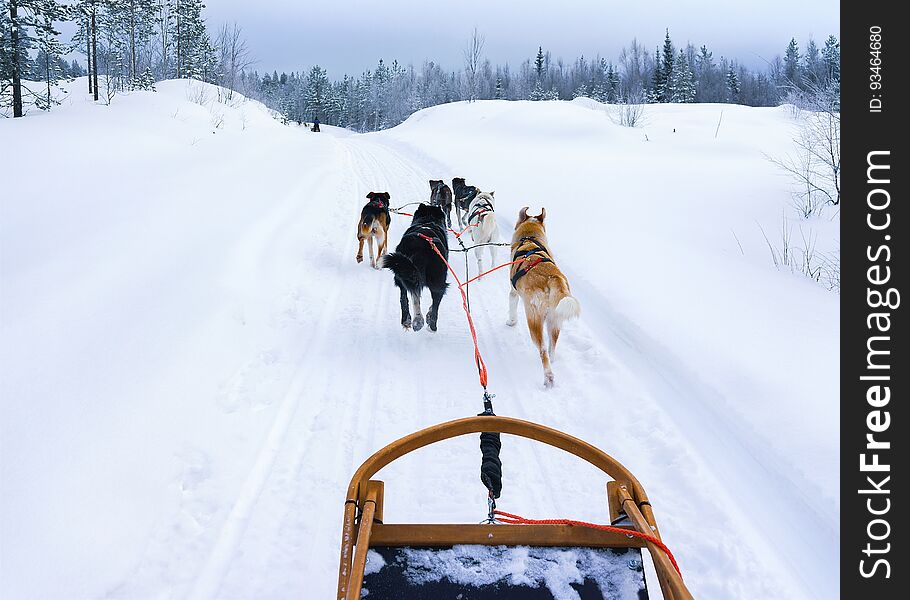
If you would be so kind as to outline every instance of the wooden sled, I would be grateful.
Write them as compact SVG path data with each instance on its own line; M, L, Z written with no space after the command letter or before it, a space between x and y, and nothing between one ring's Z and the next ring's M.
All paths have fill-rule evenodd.
M495 571L515 558L516 551L525 564L549 564L574 560L583 580L571 586L582 599L615 598L641 600L648 598L641 558L641 548L646 546L652 558L664 600L688 600L692 598L669 556L655 543L619 533L562 524L383 524L384 482L370 479L381 468L416 449L457 436L486 432L498 432L527 438L562 449L594 465L612 478L606 486L610 522L621 528L648 534L659 540L660 536L646 492L632 473L612 457L584 441L548 427L517 419L495 416L478 416L451 421L408 435L379 450L361 465L350 482L345 501L337 595L337 600L446 599L479 600L506 598L517 600L554 598L547 586L521 577L496 577ZM610 572L620 579L605 581L602 574ZM585 572L589 565L596 565L595 573Z

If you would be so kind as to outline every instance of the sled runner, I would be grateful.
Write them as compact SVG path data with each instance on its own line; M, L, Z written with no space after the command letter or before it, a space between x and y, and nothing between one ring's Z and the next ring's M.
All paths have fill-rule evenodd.
M642 547L650 551L663 597L669 600L691 600L671 552L663 544L646 493L632 473L612 457L584 441L540 424L487 414L439 424L401 438L372 455L357 470L350 483L345 501L337 600L445 599L480 600L508 598L518 600L555 598L554 590L572 590L583 599L645 600L649 597L642 565ZM369 479L386 465L415 450L446 439L481 432L482 463L481 478L489 490L489 520L481 524L387 524L383 522L384 482ZM502 485L498 456L500 433L527 438L565 450L597 467L612 478L606 486L610 527L563 520L533 521L494 509Z

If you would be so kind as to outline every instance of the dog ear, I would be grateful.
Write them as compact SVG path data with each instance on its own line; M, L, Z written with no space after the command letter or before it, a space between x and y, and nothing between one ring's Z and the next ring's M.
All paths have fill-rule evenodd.
M525 221L529 218L527 212L529 207L524 207L520 210L519 214L517 224L523 223Z
M541 212L537 218L541 223L543 223L545 219L546 215L546 210L542 206L541 211Z
M390 200L391 196L390 197L390 193L386 192L383 192L382 194L386 200Z
M373 197L376 193L374 192L369 192L366 196L366 198L372 199Z

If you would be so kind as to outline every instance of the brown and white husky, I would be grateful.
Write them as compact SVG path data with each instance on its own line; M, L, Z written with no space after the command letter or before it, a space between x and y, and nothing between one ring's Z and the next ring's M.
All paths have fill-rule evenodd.
M544 386L548 388L554 384L554 376L550 364L554 357L555 349L562 325L566 320L577 318L580 314L580 304L571 294L568 280L557 266L550 251L544 224L546 213L544 208L538 216L528 216L528 207L523 207L520 212L511 243L512 260L517 262L510 267L511 287L508 325L514 326L516 322L518 298L522 299L531 338L538 349L545 376ZM545 324L549 340L546 348L543 341Z

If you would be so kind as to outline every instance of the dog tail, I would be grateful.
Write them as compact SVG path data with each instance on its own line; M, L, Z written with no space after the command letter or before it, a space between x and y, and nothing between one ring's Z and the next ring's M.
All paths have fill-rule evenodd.
M555 319L557 326L561 326L566 320L578 318L581 312L581 308L577 299L570 295L566 295L560 300L555 308Z
M492 241L497 241L498 239L495 215L493 212L487 212L481 216L479 226L482 239L488 239Z
M393 252L384 256L382 262L382 267L392 270L396 277L405 283L412 287L419 284L419 274L417 268L410 258L403 254L397 252Z

